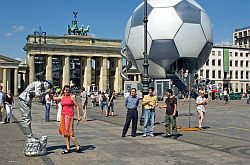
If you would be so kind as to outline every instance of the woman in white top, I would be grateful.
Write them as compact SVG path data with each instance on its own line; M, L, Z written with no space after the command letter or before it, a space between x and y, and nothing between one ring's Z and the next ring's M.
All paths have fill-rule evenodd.
M61 116L61 114L62 106L60 101L56 101L57 105L57 122L60 122ZM61 90L57 90L55 97L56 95L57 97L62 95L61 92Z
M202 130L203 130L203 127L202 127L205 117L205 105L207 104L207 100L204 95L205 95L205 93L202 89L202 91L200 91L200 96L197 97L196 102L197 107L197 111L199 115L199 129Z

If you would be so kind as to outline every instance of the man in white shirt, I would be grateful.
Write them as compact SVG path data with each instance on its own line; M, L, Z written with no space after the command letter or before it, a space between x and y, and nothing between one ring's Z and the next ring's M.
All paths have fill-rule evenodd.
M86 92L84 87L83 87L80 95L82 104L83 118L84 121L87 121L87 98L88 100L87 96L87 92Z
M205 105L207 104L207 100L204 95L205 95L205 94L204 90L201 90L200 93L200 97L199 95L196 99L197 111L199 115L199 129L202 130L203 130L203 127L202 127L205 117Z

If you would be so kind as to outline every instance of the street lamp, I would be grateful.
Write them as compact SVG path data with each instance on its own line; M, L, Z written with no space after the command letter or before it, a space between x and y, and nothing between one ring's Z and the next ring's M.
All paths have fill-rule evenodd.
M40 25L39 30L40 31L34 31L34 43L38 43L37 42L36 40L38 36L39 53L39 63L41 63L42 63L41 60L41 48L42 44L46 44L46 33L44 30L43 32ZM41 80L42 80L42 68L41 70L42 65L40 64L39 64L38 73L38 79ZM42 43L42 39L43 37L43 41Z
M143 53L144 57L144 61L143 68L144 68L142 83L143 85L142 90L142 94L143 96L148 94L149 88L149 83L148 66L149 66L148 62L147 45L147 25L148 21L147 4L148 6L147 0L144 0L144 21L143 19L144 25L144 51ZM144 106L142 106L142 111L140 121L140 125L142 126L144 122Z

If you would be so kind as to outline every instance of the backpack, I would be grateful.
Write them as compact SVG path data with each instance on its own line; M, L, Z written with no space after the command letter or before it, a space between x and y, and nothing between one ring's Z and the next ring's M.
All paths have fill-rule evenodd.
M47 95L45 95L41 97L41 102L44 106L46 103L46 101L45 96Z

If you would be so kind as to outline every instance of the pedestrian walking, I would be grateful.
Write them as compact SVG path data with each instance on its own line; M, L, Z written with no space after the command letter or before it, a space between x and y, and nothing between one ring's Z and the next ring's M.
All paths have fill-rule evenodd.
M168 89L166 92L167 97L165 101L165 106L161 106L160 108L166 108L165 124L166 132L166 137L169 137L174 136L176 139L177 133L176 121L177 105L177 100L174 95L173 97L173 93L172 89Z
M181 68L180 75L183 82L184 72L184 68Z
M14 103L13 95L11 94L11 90L8 90L8 91L5 96L5 103L6 115L7 113L6 118L6 123L12 123L12 112L13 108L12 106Z
M101 106L100 114L101 116L103 112L105 109L106 117L108 117L108 108L107 110L108 96L107 98L105 94L103 91L100 98Z
M153 135L154 129L155 112L155 108L158 104L158 100L157 97L153 94L154 90L154 87L149 87L149 94L144 96L143 99L143 103L142 103L144 107L144 124L143 137L149 136L154 137L154 133ZM148 133L148 125L150 125L149 131Z
M110 115L110 111L111 111L111 115L113 118L114 114L114 100L116 99L115 92L116 91L114 91L110 93L108 97L109 101L108 102L108 115Z
M92 104L92 106L93 108L96 104L96 97L93 91L91 95L92 96L90 96Z
M204 95L205 95L205 92L204 91L200 91L200 95L196 98L197 111L199 116L199 129L202 130L203 130L203 125L205 117L205 111L206 113L205 109L205 105L207 105L208 99L206 99Z
M138 118L138 113L137 109L139 104L139 98L136 93L136 89L134 88L131 89L131 94L127 97L125 102L125 106L127 109L126 121L124 125L122 133L122 137L125 137L129 127L131 121L132 119L132 128L131 135L132 137L136 137L137 126Z
M223 94L224 96L224 104L227 104L229 99L228 100L228 95L229 91L228 88L224 88Z
M84 87L83 86L81 93L80 94L82 107L83 115L83 120L86 121L87 121L87 105L88 101L87 103L88 99L87 96L87 92L86 92Z
M45 107L45 122L50 122L50 112L52 99L51 98L51 92L50 92L46 94L45 97L46 102Z
M0 87L0 124L4 124L5 123L4 118L5 120L5 116L4 113L5 115L4 110L5 112L4 103L4 93L2 91L3 87L1 85Z
M63 151L62 154L67 154L71 152L70 145L70 138L74 144L76 148L75 151L77 152L81 152L81 148L76 139L74 132L73 121L74 123L74 106L76 107L77 113L77 117L78 123L81 119L80 114L80 108L77 102L76 97L76 96L71 94L69 85L65 85L63 88L63 96L53 97L53 100L57 101L61 101L62 108L60 124L59 131L60 134L64 136L66 144L66 150Z

